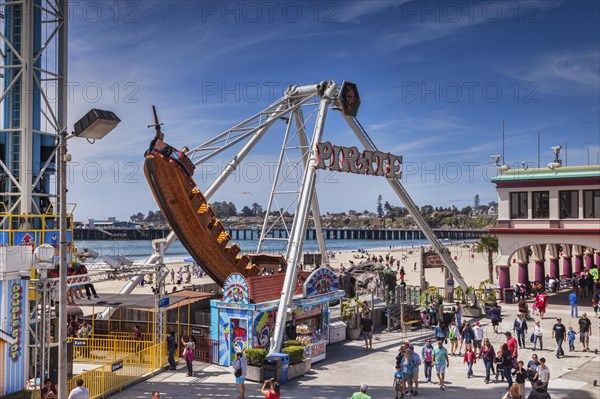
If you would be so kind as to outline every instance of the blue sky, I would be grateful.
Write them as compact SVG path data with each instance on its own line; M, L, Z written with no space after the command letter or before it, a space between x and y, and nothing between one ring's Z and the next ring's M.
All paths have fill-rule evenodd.
M193 147L267 107L290 84L311 84L326 80L357 82L362 100L358 118L379 148L405 157L404 183L417 205L467 207L478 193L483 204L497 199L489 178L496 174L489 155L502 153L501 132L505 120L506 162L515 169L524 161L537 165L537 131L541 132L541 165L552 161L551 146L568 144L568 165L587 165L587 153L595 164L600 150L600 2L590 1L460 2L444 1L410 2L395 1L292 2L135 1L105 2L75 2L71 9L69 69L73 88L68 115L73 122L90 107L111 109L124 121L110 136L94 145L74 140L69 144L73 159L69 202L77 202L76 219L115 217L125 219L135 212L157 208L142 172L143 153L153 133L145 127L152 122L151 105L157 105L169 144ZM342 174L320 175L318 189L321 211L374 210L378 194L394 205L401 204L383 178ZM255 179L253 166L243 169L211 199L233 201L239 209L254 202L266 204L271 186L267 174ZM278 158L283 130L274 129L247 160L263 168ZM339 145L358 145L358 141L334 111L328 117L323 139ZM194 175L202 190L211 182L212 173ZM227 161L221 156L216 164Z

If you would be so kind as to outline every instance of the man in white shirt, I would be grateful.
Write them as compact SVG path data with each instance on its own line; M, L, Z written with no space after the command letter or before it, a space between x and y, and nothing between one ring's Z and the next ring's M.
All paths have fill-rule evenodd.
M480 326L480 322L478 321L477 321L472 329L474 334L474 350L476 351L481 348L484 332L483 328Z
M68 399L90 399L90 394L88 389L83 387L84 383L82 379L78 379L76 382L77 386L70 392Z

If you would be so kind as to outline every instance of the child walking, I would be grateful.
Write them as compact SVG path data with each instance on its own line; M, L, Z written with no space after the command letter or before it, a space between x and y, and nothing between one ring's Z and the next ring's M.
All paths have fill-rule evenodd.
M401 370L401 366L400 364L396 364L396 370L394 374L393 386L395 389L396 394L395 399L399 399L404 397L404 378L403 374Z
M465 352L464 354L463 363L467 363L467 377L470 378L473 376L473 372L472 367L473 365L476 361L476 356L474 351L469 347L467 347Z
M569 348L570 351L574 351L575 349L574 343L575 341L575 337L577 333L578 332L574 331L573 326L569 326L569 330L567 333Z
M503 369L502 362L503 364L502 352L498 351L495 358L494 357L495 371L495 381L493 382L497 383L499 381L497 377L501 376L501 380L503 383L505 378L504 375Z

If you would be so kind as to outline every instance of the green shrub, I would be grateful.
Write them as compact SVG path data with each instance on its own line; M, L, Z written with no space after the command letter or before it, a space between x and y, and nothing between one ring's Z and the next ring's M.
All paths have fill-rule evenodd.
M262 363L264 358L265 358L267 353L265 349L255 348L249 348L251 349L246 349L244 352L247 358L248 362L249 365L253 366L262 367Z
M283 346L285 348L295 346L302 346L302 343L298 341L294 340L286 340L288 341L284 341Z
M291 347L283 348L280 353L288 354L289 358L289 364L292 365L297 364L302 362L304 357L304 350L302 346L289 346Z

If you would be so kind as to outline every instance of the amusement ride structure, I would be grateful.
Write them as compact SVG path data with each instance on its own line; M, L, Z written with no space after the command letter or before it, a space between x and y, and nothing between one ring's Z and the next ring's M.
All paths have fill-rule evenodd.
M87 273L86 280L91 283L125 277L131 278L121 293L130 293L144 275L157 274L157 313L155 339L162 342L164 313L158 304L165 289L159 286L166 276L162 255L177 237L195 259L216 282L222 283L231 272L251 276L266 268L286 273L270 352L280 350L285 319L295 286L310 212L317 232L318 250L326 264L327 252L322 233L316 182L318 169L380 176L386 179L438 253L458 284L466 291L466 286L456 266L399 181L401 158L378 150L356 118L360 100L356 85L346 82L340 86L331 81L312 85L290 87L283 96L265 109L215 137L189 150L178 151L164 142L159 122L155 120L156 137L146 154L145 171L156 199L173 230L166 239L153 242L154 254L142 265L115 263L103 270ZM0 76L2 80L0 142L0 245L10 247L25 247L29 257L21 269L1 274L0 329L11 336L11 358L4 359L6 372L5 391L14 392L28 385L38 390L46 377L55 376L61 398L66 397L67 381L66 295L69 287L80 282L80 276L67 276L67 268L79 261L72 240L74 206L68 206L66 199L66 163L70 160L65 141L74 136L83 137L106 119L103 112L91 112L82 119L86 123L67 136L68 48L68 8L66 0L24 0L3 3L0 8L0 33L1 49ZM269 131L278 129L282 121L285 127L279 137L282 143L256 254L241 254L241 248L233 243L207 203ZM334 146L322 141L328 112L339 112L364 148ZM213 182L205 188L198 188L192 178L193 170L237 147L237 151ZM52 259L32 255L33 249L45 243L54 249ZM267 255L269 244L282 240L283 255ZM275 238L271 233L275 225L284 225L288 233L286 238ZM58 370L51 370L51 350L58 349ZM293 223L287 227L284 213L294 211ZM112 310L108 308L98 316L106 319ZM16 303L20 310L8 319ZM9 291L19 297L9 302ZM81 260L88 255L81 251Z
M345 82L340 86L334 82L322 82L318 84L289 87L284 96L257 114L194 148L179 150L165 143L163 134L154 109L156 134L146 154L144 170L156 200L173 230L164 242L167 249L177 237L192 256L217 283L222 284L230 273L239 273L245 276L255 275L267 265L281 265L286 274L269 353L276 353L281 349L284 327L297 279L309 217L311 210L316 230L322 259L328 259L322 233L316 186L317 170L322 169L384 177L407 208L427 239L431 242L455 280L467 292L467 287L457 267L400 182L402 158L378 150L356 117L361 102L355 83ZM282 144L256 255L239 255L240 249L236 244L228 245L231 239L210 207L208 201L266 135L279 120L285 123ZM328 111L339 112L364 148L364 152L355 147L340 147L322 141ZM236 145L241 147L206 190L199 189L192 178L195 169ZM273 256L260 254L268 240L285 240L284 262ZM275 224L283 224L288 232L287 238L275 238L268 235ZM292 224L288 227L283 214L296 206ZM291 173L295 173L296 189L287 188ZM145 264L150 265L157 261L153 255ZM134 279L123 292L124 293L138 282ZM312 136L306 133L312 120ZM305 109L310 116L305 119Z

